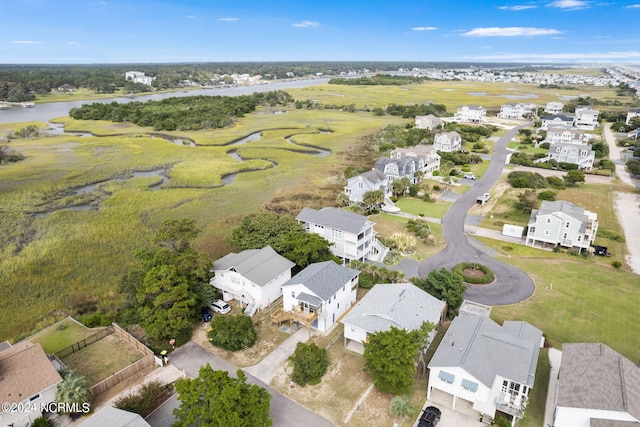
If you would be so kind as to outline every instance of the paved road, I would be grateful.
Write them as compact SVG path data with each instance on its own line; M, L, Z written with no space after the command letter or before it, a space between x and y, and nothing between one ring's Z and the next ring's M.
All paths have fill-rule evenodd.
M272 395L270 414L273 420L273 425L279 427L297 427L301 425L308 427L335 427L329 421L287 398L250 374L247 374L247 382L264 388ZM214 370L226 370L235 377L237 368L230 363L208 352L199 345L193 342L189 342L171 353L170 362L179 369L184 371L190 377L197 377L200 367L209 363ZM179 406L175 396L161 408L159 413L155 413L146 420L154 427L169 426L173 421L172 408Z
M521 270L498 261L471 245L464 232L464 222L468 211L476 202L478 196L488 191L498 179L504 167L509 152L506 148L506 144L510 141L519 129L529 125L525 124L512 128L502 137L496 143L490 165L483 177L474 184L467 192L457 199L442 219L443 233L447 244L444 250L424 261L419 268L419 277L426 277L431 270L443 268L449 269L462 262L477 262L487 266L495 272L496 280L493 284L477 286L471 285L464 294L465 299L488 305L506 305L522 301L533 294L535 287L533 281Z

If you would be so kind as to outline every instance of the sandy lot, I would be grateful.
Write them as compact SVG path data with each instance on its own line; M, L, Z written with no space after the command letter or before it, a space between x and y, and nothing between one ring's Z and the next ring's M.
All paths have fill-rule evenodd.
M640 197L638 194L615 192L614 194L616 211L619 220L624 230L627 244L627 249L629 253L626 257L627 262L635 274L640 274L640 239L637 238L640 236Z

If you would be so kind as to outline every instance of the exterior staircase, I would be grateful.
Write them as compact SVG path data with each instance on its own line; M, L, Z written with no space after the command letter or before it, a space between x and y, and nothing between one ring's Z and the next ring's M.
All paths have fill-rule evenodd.
M248 317L253 317L255 314L258 308L258 304L256 300L249 295L245 295L249 300L247 305L244 311L244 314L250 316Z

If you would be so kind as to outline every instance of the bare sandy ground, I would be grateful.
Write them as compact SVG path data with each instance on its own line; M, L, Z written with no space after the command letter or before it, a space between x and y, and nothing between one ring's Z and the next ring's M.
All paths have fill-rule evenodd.
M638 194L615 192L614 194L616 211L619 220L624 230L629 255L625 259L635 274L640 274L640 197Z

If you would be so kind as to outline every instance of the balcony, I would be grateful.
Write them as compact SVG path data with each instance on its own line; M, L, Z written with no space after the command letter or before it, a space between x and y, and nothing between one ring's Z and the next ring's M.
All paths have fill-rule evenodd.
M513 394L506 392L501 392L496 403L496 408L500 411L519 418L523 418L525 410L526 404L526 397L520 394Z
M272 313L271 318L272 323L280 324L286 321L293 322L298 322L304 325L309 329L311 328L313 324L318 318L318 310L306 310L301 305L297 305L293 310L285 312L283 307L279 307L276 311Z

